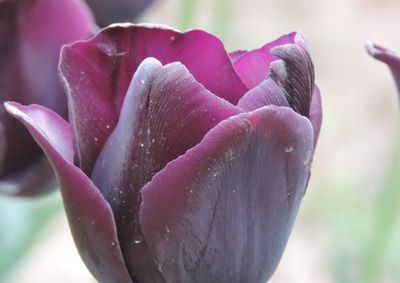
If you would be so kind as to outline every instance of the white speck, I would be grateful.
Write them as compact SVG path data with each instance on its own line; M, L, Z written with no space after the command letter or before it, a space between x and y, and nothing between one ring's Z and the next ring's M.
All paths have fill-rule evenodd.
M142 143L140 143L140 147L142 147L143 149L144 145L143 143Z
M108 130L110 127L110 125L107 124L106 127Z
M175 36L171 36L170 39L171 41L175 40Z
M94 141L97 142L98 142L98 138L96 137L94 137Z
M115 242L111 242L111 246L115 246Z
M286 146L285 148L284 146L284 150L287 154L288 153L292 152L294 148L292 147L294 146Z
M142 242L142 240L138 239L137 239L133 241L135 242L133 243L138 244Z
M143 85L145 82L145 80L140 80L140 81Z
M96 222L95 221L91 221L91 223L93 226Z

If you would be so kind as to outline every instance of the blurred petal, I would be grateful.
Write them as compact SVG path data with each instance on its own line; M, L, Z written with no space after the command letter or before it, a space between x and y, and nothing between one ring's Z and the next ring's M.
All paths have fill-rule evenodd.
M185 65L198 82L217 95L235 104L247 90L235 70L220 40L204 31L194 30L184 33L164 27L125 24L115 25L105 29L88 41L80 42L63 48L61 63L61 71L69 93L70 115L76 143L79 165L89 174L98 154L115 125L125 95L130 81L139 64L147 57L155 57L163 64L178 61Z
M313 127L314 133L314 148L315 148L319 137L321 125L322 123L322 115L323 117L322 110L322 103L321 98L320 91L317 85L315 85L314 92L313 92L311 104L310 109L310 113L309 117Z
M314 89L314 68L309 54L304 45L296 44L288 44L274 47L270 53L283 60L281 61L276 61L270 65L270 76L280 85L284 88L287 94L287 99L290 106L292 108L298 113L308 117L310 112L310 107L312 96Z
M278 58L270 54L271 49L277 46L289 43L294 43L294 38L296 34L295 32L282 36L258 49L251 50L237 58L240 53L235 53L230 57L233 58L235 68L242 80L246 85L249 89L253 88L263 81L267 77L269 66L271 62Z
M59 180L65 208L74 239L82 258L93 275L101 282L115 282L132 283L127 271L118 242L115 223L111 208L91 181L81 170L72 164L73 158L72 140L70 127L63 119L53 112L43 107L34 105L28 106L23 106L17 103L7 103L6 108L8 112L23 123L45 152L52 164Z
M230 60L231 58L232 63L236 63L234 62L236 61L243 55L249 52L246 50L238 50L236 51L230 52L229 54Z
M6 0L0 2L0 101L13 100L26 104L37 103L48 107L62 115L66 114L66 102L64 93L57 74L57 68L61 46L68 42L88 36L92 26L92 18L90 12L82 1L76 0L46 0L24 1ZM37 166L41 162L42 152L21 123L6 114L2 105L0 111L0 123L4 129L3 133L2 142L5 148L4 153L0 157L0 179L13 187L8 187L7 191L19 194L32 194L36 192L46 191L48 188L37 187L43 182L51 181L51 175L47 174L49 180L45 179L43 172L29 172L36 169L41 170L41 165Z
M289 106L286 96L285 92L282 88L277 85L275 81L270 78L268 78L254 88L250 90L240 99L238 103L238 107L242 108L246 112L253 111L264 106L270 105L285 106Z
M44 156L26 169L1 179L0 180L0 193L4 193L9 195L30 197L43 194L57 187L57 183L51 166L46 158Z
M400 55L397 53L391 50L373 43L367 43L367 45L366 45L368 53L376 59L381 61L387 64L390 69L395 80L396 85L398 89L399 94L400 96Z
M95 15L98 23L102 26L106 26L112 23L119 22L129 22L136 18L142 12L155 0L112 0L114 1L106 0L85 0L91 8Z
M152 179L141 191L142 203L140 210L140 221L146 243L168 282L241 282L264 283L269 278L279 262L304 192L309 173L311 156L313 149L313 136L312 127L308 119L285 107L268 106L251 113L238 115L222 122L210 131L200 143L185 154L171 162Z
M241 110L211 93L198 83L185 67L179 63L173 63L162 67L159 61L149 57L140 65L132 80L123 104L118 124L106 143L94 167L92 178L112 207L115 215L118 229L118 234L127 264L133 279L138 282L163 282L155 263L149 255L139 227L138 218L138 212L141 201L139 191L152 177L170 161L185 153L189 149L199 143L207 132L222 120L239 113Z

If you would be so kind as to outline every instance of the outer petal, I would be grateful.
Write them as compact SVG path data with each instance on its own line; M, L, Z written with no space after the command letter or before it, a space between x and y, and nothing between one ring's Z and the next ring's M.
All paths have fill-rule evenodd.
M270 50L274 47L281 45L290 43L294 43L294 39L296 34L295 32L282 36L258 49L252 50L245 53L232 53L231 58L233 59L235 68L242 79L249 89L253 88L260 83L267 77L269 66L271 62L278 58L270 54Z
M208 133L201 143L177 159L171 162L161 171L142 190L142 203L140 211L140 220L145 240L168 282L243 282L264 283L271 275L280 259L302 198L309 173L311 156L313 149L313 138L312 127L308 119L285 107L267 106L248 114L244 114L225 120Z
M145 60L140 66L134 76L123 104L118 124L106 143L94 167L92 178L112 207L115 215L118 229L118 234L127 264L133 279L138 282L165 282L161 275L157 276L158 270L155 263L149 254L138 224L138 212L141 201L139 191L152 177L170 161L176 158L201 141L205 134L219 122L229 117L240 113L240 109L211 93L198 83L184 66L179 63L174 63L161 67L161 63L151 57Z
M74 239L82 258L93 275L101 282L132 282L125 265L117 238L113 214L109 205L98 190L83 172L72 164L73 154L71 133L69 125L55 113L41 106L32 105L27 107L14 103L6 103L6 110L24 124L45 152L54 167L60 183L65 207Z
M9 100L15 100L25 104L36 103L44 105L62 114L66 114L66 108L65 97L57 75L57 68L61 46L68 42L88 36L92 25L90 12L82 2L77 0L63 0L59 1L45 0L24 1L4 0L0 2L0 103ZM48 187L37 187L43 182L51 181L51 175L44 176L41 172L32 172L43 167L34 165L41 162L41 151L24 127L14 119L7 115L1 105L0 114L0 124L4 126L3 140L5 148L4 154L0 155L0 167L3 167L0 176L3 184L0 185L4 189L4 182L13 181L13 194L30 194L46 191ZM38 183L37 176L42 180Z
M154 1L152 0L112 0L114 1L106 0L86 0L96 16L97 21L101 26L105 26L117 22L122 22L131 21L135 18L146 8Z
M399 95L400 97L400 55L391 50L388 49L378 45L371 43L367 43L367 45L366 45L368 53L376 59L381 61L387 64L390 69L395 80L396 85L398 89Z
M229 58L221 42L213 36L200 30L194 30L184 33L163 27L124 24L126 25L115 25L105 29L91 40L74 44L63 49L61 63L61 71L69 91L70 108L80 167L84 168L85 172L90 172L97 156L115 124L130 81L139 64L147 57L155 57L163 64L178 61L185 65L193 76L210 91L235 104L247 89L235 71ZM101 122L98 117L102 117Z
M322 113L322 103L321 98L320 91L317 85L315 85L314 92L313 92L311 104L310 109L310 113L309 117L311 122L313 126L314 134L314 148L315 148L319 137L321 125L322 123L322 118L323 114Z
M268 78L245 94L238 102L238 107L242 108L245 112L253 111L264 106L269 105L285 106L289 106L288 102L286 98L287 95L284 89L277 85L275 81L270 78Z

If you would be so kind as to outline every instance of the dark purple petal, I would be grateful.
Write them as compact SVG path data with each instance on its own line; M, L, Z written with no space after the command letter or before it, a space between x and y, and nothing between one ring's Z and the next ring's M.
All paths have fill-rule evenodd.
M163 282L162 276L158 275L158 268L149 254L141 233L138 220L138 213L141 200L139 190L160 170L170 161L185 153L189 149L199 143L206 133L222 120L240 113L240 109L211 93L198 83L185 67L179 63L172 63L162 67L160 62L150 57L141 64L133 78L124 101L118 123L99 156L93 171L92 179L99 188L113 209L118 229L118 234L127 264L133 279L138 282Z
M140 211L140 221L145 241L168 282L217 282L226 283L242 282L263 283L272 275L280 259L294 221L308 178L313 148L313 136L312 127L308 119L285 107L267 106L253 112L232 117L222 122L210 131L200 143L185 154L171 162L162 170L141 190L142 200Z
M233 53L230 58L233 58L235 68L242 80L246 85L249 89L253 88L260 83L267 77L269 66L271 62L278 58L270 54L271 49L277 46L290 43L294 43L294 39L296 35L294 32L289 34L282 36L258 49L251 50L244 54L237 53ZM238 59L238 55L241 55Z
M270 53L283 60L273 62L270 67L270 75L287 93L287 99L290 107L300 114L308 117L310 112L310 107L312 96L314 89L314 68L307 48L303 40L300 36L296 36L296 44L288 44L274 47Z
M381 61L387 64L390 69L395 80L396 85L400 96L400 55L397 53L384 47L371 43L367 43L367 45L366 45L368 53L376 59Z
M289 106L286 96L285 90L278 86L275 81L270 78L268 78L254 88L250 90L240 99L238 103L238 107L242 108L246 112L253 111L264 106L270 105L285 106Z
M103 30L89 41L80 42L64 48L61 61L61 71L67 86L69 94L71 123L74 131L79 162L80 167L86 172L90 172L98 154L115 125L125 95L130 81L139 64L147 57L155 57L163 64L179 61L186 66L194 77L210 91L234 104L236 104L247 89L235 71L231 62L220 40L204 31L194 30L184 33L164 27L125 24L112 26Z
M321 125L322 123L322 115L323 117L322 110L322 103L321 98L320 91L317 85L315 85L314 92L313 92L311 104L310 109L310 113L309 117L313 127L314 133L314 148L315 148L319 137Z
M43 194L57 187L56 179L53 173L51 166L46 158L43 157L23 171L22 169L17 173L15 173L0 180L0 193L4 193L9 195L29 197Z
M96 0L85 0L91 8L95 15L99 25L104 26L117 22L130 22L135 18L149 6L154 0Z
M34 138L40 145L53 165L60 183L65 207L73 236L81 256L92 274L101 282L110 282L133 283L126 269L117 237L116 227L112 211L109 205L104 199L99 191L87 176L78 168L73 165L73 153L71 131L70 127L60 116L45 108L37 105L23 106L17 103L6 103L6 109L11 115L23 122Z
M92 26L92 18L90 12L82 1L74 0L44 0L24 1L6 0L0 2L0 101L13 100L26 104L37 103L50 108L62 115L67 113L65 96L57 74L57 68L61 46L68 42L88 36ZM32 172L43 167L37 164L41 162L42 153L22 124L6 114L2 105L0 111L0 122L4 130L2 134L2 143L5 148L4 153L0 157L0 178L5 182L12 182L14 194L31 194L35 191L39 192L48 189L36 187L41 183L51 181L51 175L47 174L48 179L40 172ZM30 186L29 179L33 182Z

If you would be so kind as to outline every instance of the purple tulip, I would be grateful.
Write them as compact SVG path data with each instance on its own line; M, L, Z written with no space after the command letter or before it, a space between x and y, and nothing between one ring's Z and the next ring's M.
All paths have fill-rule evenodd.
M314 70L306 45L300 34L290 33L253 51L240 51L228 54L219 40L206 32L194 30L183 33L164 27L125 24L110 26L89 40L63 47L60 70L68 95L69 123L50 110L38 105L24 106L17 103L6 103L7 111L23 122L46 153L58 176L69 222L78 249L89 270L101 282L223 282L264 282L270 278L282 255L310 175L310 167L322 117L319 91L314 84Z
M398 91L400 97L400 55L391 50L388 49L378 45L371 43L367 43L367 45L366 45L368 53L376 59L381 61L387 64L391 71L395 81Z
M86 0L96 17L97 21L100 26L105 26L115 22L121 22L130 21L135 18L147 8L154 0Z
M80 0L2 0L0 4L0 96L1 102L8 100L15 100L25 104L37 103L43 105L64 116L67 112L66 101L64 91L59 81L57 70L61 46L74 40L81 39L89 36L92 25L92 17L86 6ZM19 195L34 195L46 191L55 186L52 170L40 149L23 126L5 113L4 108L0 107L0 192Z

